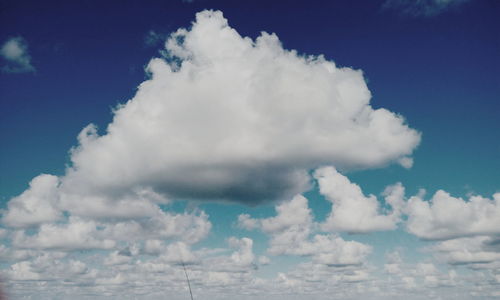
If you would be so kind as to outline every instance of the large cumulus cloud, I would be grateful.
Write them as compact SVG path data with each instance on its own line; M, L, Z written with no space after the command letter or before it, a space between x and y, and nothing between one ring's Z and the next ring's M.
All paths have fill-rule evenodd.
M78 193L90 190L116 193L130 187L148 186L165 195L177 198L232 200L254 203L269 199L290 197L307 189L309 180L308 170L329 163L342 169L375 167L395 161L403 162L408 167L409 158L421 139L419 133L408 127L402 117L385 109L373 109L370 105L371 94L366 85L361 71L340 67L320 56L301 56L295 51L284 50L276 35L263 33L255 40L241 36L228 25L221 12L204 11L198 14L190 29L180 29L171 35L164 52L165 58L152 59L146 68L151 78L141 84L134 98L116 109L113 121L107 128L105 134L99 136L93 124L84 129L79 137L79 144L71 153L72 166L62 181L62 188Z

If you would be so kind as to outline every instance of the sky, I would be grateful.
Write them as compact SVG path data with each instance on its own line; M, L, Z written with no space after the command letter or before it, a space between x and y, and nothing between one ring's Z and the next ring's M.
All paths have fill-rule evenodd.
M189 299L187 273L194 299L427 299L500 299L500 34L500 2L490 0L256 1L177 0L170 1L0 1L0 285L7 299Z

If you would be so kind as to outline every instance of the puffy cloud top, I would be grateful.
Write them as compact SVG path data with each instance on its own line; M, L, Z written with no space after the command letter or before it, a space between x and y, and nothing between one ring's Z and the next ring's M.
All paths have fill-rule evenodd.
M424 201L420 196L415 196L410 198L407 209L408 219L407 225L408 231L423 239L435 240L442 239L450 239L460 237L482 235L498 235L500 232L500 193L493 194L493 199L485 198L481 196L473 196L467 201L460 198L453 197L448 193L442 190L438 190L434 195L430 201Z
M253 219L247 214L240 215L238 219L238 226L249 230L258 228L270 236L269 242L270 246L267 251L273 255L279 255L283 254L290 255L310 256L314 263L331 266L338 266L361 265L365 260L366 256L372 252L372 247L355 241L346 241L340 237L334 234L313 234L315 230L316 225L313 221L312 212L308 205L308 201L305 197L298 195L291 200L280 204L275 207L277 215L273 217L261 219Z
M3 213L2 221L7 225L13 227L28 227L38 225L47 222L51 222L60 219L62 213L57 209L57 204L59 197L58 189L59 181L58 177L51 175L43 174L34 178L29 184L29 188L20 195L11 199L8 204L8 210Z
M345 176L341 174L333 167L323 167L315 171L314 175L318 182L321 194L325 196L332 204L332 210L326 220L322 225L323 229L330 231L344 231L352 233L365 233L375 231L388 230L392 230L396 228L397 224L401 219L401 210L405 206L404 197L404 188L400 183L387 187L384 193L386 197L386 204L390 205L391 209L390 213L382 213L379 202L374 195L365 196L362 190L357 184L353 183Z
M276 34L263 33L255 40L241 36L230 27L220 11L204 11L197 14L195 21L190 29L179 29L166 41L165 58L152 59L147 68L152 78L141 84L134 98L116 109L114 119L103 136L99 136L92 125L83 130L79 137L80 144L72 153L73 167L62 181L62 186L68 189L118 191L126 187L149 186L166 195L177 198L232 200L255 203L269 199L290 197L305 190L309 181L308 171L321 165L332 164L340 168L369 168L395 161L405 162L403 166L411 166L410 155L420 141L420 134L407 126L402 117L384 109L373 109L370 105L370 94L361 71L340 67L320 56L303 56L292 50L284 50Z

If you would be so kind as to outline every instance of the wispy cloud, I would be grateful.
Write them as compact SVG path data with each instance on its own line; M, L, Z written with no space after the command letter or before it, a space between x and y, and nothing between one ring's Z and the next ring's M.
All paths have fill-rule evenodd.
M403 15L417 17L430 17L438 15L447 11L454 8L458 7L462 4L470 0L386 0L381 8L397 11Z
M0 54L4 59L7 63L2 67L2 71L6 73L24 73L35 72L36 70L31 63L31 57L28 51L28 45L26 41L23 37L20 36L11 38L4 43L0 50Z
M149 47L153 47L156 46L161 43L165 42L168 37L168 35L156 32L157 31L151 30L145 35L144 40L144 42L145 46Z

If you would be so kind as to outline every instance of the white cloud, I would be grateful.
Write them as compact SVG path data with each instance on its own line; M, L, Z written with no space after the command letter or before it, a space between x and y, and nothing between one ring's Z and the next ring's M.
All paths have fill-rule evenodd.
M253 244L253 240L249 238L238 239L232 236L228 241L231 247L239 249L231 255L231 259L238 265L247 266L254 264L255 256L252 250Z
M406 262L401 258L399 250L386 254L386 263L384 266L385 271L388 275L387 281L385 281L383 288L391 292L392 297L401 298L408 296L408 290L416 294L425 295L425 298L436 298L436 288L450 288L459 293L463 293L465 291L458 291L461 287L466 285L465 280L471 281L465 277L460 275L453 269L444 270L429 260L422 261L415 263L410 263ZM450 296L451 294L448 290L444 295Z
M363 263L367 255L371 253L372 247L355 241L345 241L341 237L334 235L326 235L318 234L312 235L315 230L316 225L313 221L313 217L306 198L297 194L292 200L283 202L275 207L277 216L263 219L253 219L246 215L240 215L238 218L240 226L248 229L259 228L264 232L269 235L269 247L267 250L270 254L277 255L289 255L310 256L315 263L334 266L347 265L357 265ZM253 226L245 226L249 224Z
M36 280L40 279L40 275L33 270L30 262L26 261L16 263L11 266L9 271L9 279L14 280Z
M97 298L103 295L155 295L158 286L167 287L174 293L185 289L183 272L177 264L187 262L194 286L209 287L214 296L231 290L249 295L259 288L273 289L274 281L257 278L254 270L269 263L269 258L253 253L253 239L236 237L227 240L233 249L197 249L192 246L206 237L213 226L205 213L200 211L179 213L165 211L170 201L184 199L238 201L250 205L269 200L293 199L278 205L276 217L259 220L246 216L239 217L241 226L248 229L260 229L270 236L269 254L306 256L316 268L326 270L335 269L343 274L335 279L340 282L359 282L368 278L362 266L372 247L353 241L346 241L334 234L315 234L317 227L306 199L298 194L310 187L309 171L321 165L332 164L344 169L375 167L395 162L408 167L412 152L420 141L420 134L406 125L403 117L383 109L373 109L370 105L370 94L361 71L339 67L322 57L305 56L283 49L276 35L264 33L255 40L242 37L228 25L220 12L205 11L200 13L190 29L179 29L167 42L164 57L151 60L147 68L151 78L141 84L134 98L116 108L113 121L100 137L95 126L89 125L78 135L78 145L70 151L71 164L63 176L39 175L25 192L10 200L2 214L2 223L9 227L5 237L10 243L0 249L0 255L10 263L10 270L3 270L16 297L20 298L34 294L50 299L53 294L64 295L70 292ZM21 58L31 66L26 47L19 46ZM41 284L27 289L21 282L36 280ZM51 257L47 253L62 255Z
M483 264L485 265L496 262L500 263L500 239L487 236L477 236L473 237L459 238L440 242L435 245L429 247L429 249L435 253L437 258L453 265L472 265L472 267L477 267L477 264Z
M150 188L139 187L117 197L111 197L108 195L97 193L93 191L86 191L86 193L79 193L65 192L64 189L58 191L60 198L58 209L68 212L75 216L85 217L97 219L105 219L109 218L118 219L130 219L148 217L157 215L160 209L157 204L166 204L171 201L162 195L155 192Z
M260 265L267 265L271 263L271 260L266 256L259 256L258 261Z
M238 216L237 223L238 227L243 229L250 230L257 229L260 225L258 220L254 219L253 220L249 214L242 214Z
M184 213L169 213L158 210L157 214L153 216L136 220L131 220L113 223L105 222L100 223L102 228L101 235L113 240L122 241L139 241L159 239L170 239L181 240L189 244L193 244L198 242L206 237L210 231L212 225L207 216L204 212Z
M311 243L307 243L303 246L308 250L298 250L300 252L313 254L313 261L320 264L336 266L353 265L358 265L363 263L368 255L372 252L372 247L355 241L346 241L339 237L335 236L315 235Z
M93 221L87 221L72 216L67 224L45 224L41 225L38 232L33 235L27 235L24 230L16 232L13 237L12 242L15 247L33 249L46 249L69 250L92 249L109 249L114 247L116 243L112 240L108 239L99 239L99 233L98 224Z
M300 264L288 272L284 273L279 273L273 284L277 290L286 291L287 299L302 299L306 298L319 299L363 299L368 298L368 295L363 295L369 287L365 284L374 278L370 276L371 270L360 266L354 265L342 267L333 267L322 264L317 264L310 262Z
M364 80L362 72L348 68L339 68L332 62L320 57L303 57L296 52L283 49L276 35L264 33L254 41L241 36L228 25L221 12L205 11L198 14L192 28L178 30L166 44L167 56L182 60L153 59L147 66L152 78L141 84L135 97L115 110L115 117L103 136L98 136L94 127L86 127L79 136L80 145L71 152L73 166L62 180L62 188L66 191L117 191L139 186L146 186L174 198L219 199L258 203L266 199L287 198L307 188L309 179L307 171L320 165L331 164L344 168L368 168L399 161L408 167L407 158L420 141L420 134L406 126L402 117L383 109L373 109L369 103L371 95Z
M395 161L408 169L412 164L411 154L419 141L419 134L408 128L401 117L383 109L375 110L369 105L370 95L360 71L338 67L321 57L305 57L284 49L275 35L263 34L255 41L239 36L217 12L202 12L191 29L180 29L166 45L166 59L153 59L148 66L152 78L143 83L134 99L116 109L114 120L101 137L93 125L86 127L79 136L79 145L71 153L72 165L65 176L41 175L32 180L29 189L9 202L1 220L9 229L0 231L7 243L0 245L0 256L5 266L0 275L5 278L14 298L26 298L34 293L40 300L62 297L102 299L109 298L183 299L186 294L185 275L180 264L185 262L196 293L210 299L285 299L363 299L381 293L381 298L404 298L392 292L408 289L419 298L438 298L433 292L423 293L426 287L460 287L459 273L445 272L429 261L411 265L403 262L399 254L392 253L384 267L390 282L375 278L376 268L365 262L373 247L359 242L344 240L336 231L358 233L395 229L405 213L409 215L408 230L419 237L430 239L472 236L438 243L429 249L450 265L464 264L484 275L479 296L490 295L499 281L498 216L499 193L491 200L476 196L467 201L457 198L426 202L419 195L404 201L404 187L400 184L389 186L383 193L385 206L373 195L366 196L358 186L332 168L320 168L315 175L323 194L332 204L332 211L323 225L316 223L306 197L294 194L307 188L310 182L308 171L319 166L333 164L341 169L374 167ZM279 199L293 195L276 206L276 216L261 219L245 214L238 216L238 226L248 230L259 229L270 237L266 255L304 256L298 265L274 278L259 278L258 267L266 272L289 258L273 257L273 265L249 237L230 237L227 249L197 249L196 244L208 236L212 225L203 211L176 213L159 206L181 198L232 200L253 204L269 199ZM448 213L465 220L461 229Z
M20 73L35 72L35 68L31 65L31 57L28 52L28 45L26 41L23 37L18 36L9 39L4 43L0 49L0 54L4 59L8 63L2 67L2 71L6 73Z
M274 255L285 254L301 254L300 251L312 232L313 220L312 214L305 197L298 195L291 200L283 202L275 207L277 215L274 217L258 220L254 220L259 223L259 228L270 236L269 247L268 252Z
M364 233L374 231L387 230L391 230L395 229L398 222L400 221L401 211L404 205L404 189L400 183L389 187L385 190L386 199L386 203L390 205L392 209L391 213L382 214L378 199L373 195L365 196L359 186L350 182L348 178L341 174L332 167L324 167L315 171L314 176L317 180L319 185L320 193L326 197L332 204L332 210L326 220L322 225L322 228L327 231L344 231L352 233Z
M132 261L132 257L129 255L125 255L119 251L112 251L104 260L104 265L110 266L111 265L120 265L129 263Z
M58 191L59 179L55 176L43 174L34 178L30 183L29 188L20 195L11 199L8 203L7 210L3 212L2 222L11 227L28 227L48 222L52 222L61 218L61 213L57 207L59 196Z
M183 242L176 242L168 245L165 249L164 253L160 256L160 260L169 263L177 264L188 263L194 263L199 259L192 252L187 244Z
M386 0L383 5L383 9L390 9L398 11L402 14L417 17L430 17L438 15L447 11L451 9L456 8L470 0Z
M425 201L419 196L410 197L406 210L408 216L407 227L409 232L423 239L435 240L438 239L448 239L467 236L482 235L492 235L500 233L500 193L493 194L493 199L485 198L481 196L472 196L466 201L460 198L453 197L445 191L439 190L434 195L430 201Z
M155 255L159 254L163 251L165 247L164 243L160 240L154 239L150 240L146 240L144 244L144 252L147 254Z

